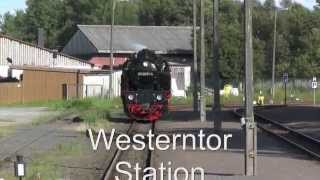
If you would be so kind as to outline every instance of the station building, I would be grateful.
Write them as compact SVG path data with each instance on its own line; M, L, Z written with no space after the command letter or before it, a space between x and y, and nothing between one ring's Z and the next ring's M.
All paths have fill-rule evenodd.
M159 55L160 55L168 60L171 67L172 75L172 92L174 96L186 96L186 91L190 85L191 73L191 66L193 57L192 38L192 27L160 26L114 26L113 32L114 69L120 71L120 67L132 56L140 50L146 48L153 50ZM78 25L78 30L63 49L62 53L79 58L84 59L102 69L107 70L110 68L111 61L110 56L110 36L111 26L105 25ZM114 80L114 86L118 85L120 80L120 76L117 76Z

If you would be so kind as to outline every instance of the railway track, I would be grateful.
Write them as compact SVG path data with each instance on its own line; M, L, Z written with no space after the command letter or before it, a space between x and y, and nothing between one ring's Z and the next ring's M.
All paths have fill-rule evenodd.
M304 134L296 130L286 126L272 119L266 117L260 114L255 112L254 116L257 123L258 128L262 129L266 132L275 136L290 144L299 149L305 152L309 155L317 159L318 160L320 160L320 141L310 136ZM243 111L238 109L233 112L239 117L243 117Z
M104 180L110 180L114 179L112 177L115 173L115 168L117 164L121 159L124 152L118 149L116 149L111 159L107 165L101 178L99 179ZM133 134L138 132L136 132L138 128L138 127L140 124L139 122L133 121L130 125L126 132L129 136L135 135ZM152 155L152 151L150 150L148 150L145 165L145 167L150 167L151 163ZM155 127L155 123L152 123L151 127L152 133L154 133Z

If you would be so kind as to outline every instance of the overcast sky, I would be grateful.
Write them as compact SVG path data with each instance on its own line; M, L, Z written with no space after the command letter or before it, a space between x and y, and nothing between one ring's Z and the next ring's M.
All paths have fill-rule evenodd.
M12 13L19 9L25 9L26 7L25 0L0 0L0 14L4 14L6 12L10 11ZM315 4L316 4L315 0L293 0L300 3L311 9L312 9ZM275 0L279 3L281 1L279 0ZM263 1L265 0L260 0Z

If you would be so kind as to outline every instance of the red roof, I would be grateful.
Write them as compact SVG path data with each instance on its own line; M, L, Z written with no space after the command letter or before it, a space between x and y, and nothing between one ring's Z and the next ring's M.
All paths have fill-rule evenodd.
M111 63L111 58L109 57L94 57L92 58L88 61L98 67L103 68L101 69L105 68L110 67ZM114 62L113 66L115 67L119 67L119 66L124 64L127 60L127 58L125 57L114 57Z

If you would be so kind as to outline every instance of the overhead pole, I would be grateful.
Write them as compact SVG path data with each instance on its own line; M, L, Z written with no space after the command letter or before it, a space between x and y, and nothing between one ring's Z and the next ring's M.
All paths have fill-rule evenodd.
M200 33L201 41L200 46L201 51L200 74L200 84L201 88L200 95L200 116L201 122L205 122L206 120L206 104L205 85L205 25L204 4L204 0L200 0L201 18Z
M275 66L276 52L277 36L277 18L278 14L277 12L277 8L275 5L274 16L274 32L273 37L274 35L273 39L274 37L273 44L273 48L272 65L272 83L271 92L272 98L271 102L272 104L274 103L275 93Z
M219 0L214 0L213 17L214 22L213 23L213 61L214 69L213 71L214 89L213 105L212 109L214 116L214 126L215 130L219 132L221 129L221 120L220 115L219 117L221 111L220 94L220 78L219 74L220 70L219 60L220 58L220 54L219 49L220 49L219 20Z
M199 89L198 86L198 65L197 46L197 0L193 0L193 72L192 70L193 76L193 108L194 112L198 112L199 110L199 103L198 94Z
M245 81L246 79L245 88L245 118L246 122L245 127L245 176L255 176L257 173L257 132L256 125L254 120L253 97L253 54L252 19L252 15L253 11L252 6L252 0L244 0L245 6L245 67L246 65L245 72Z
M116 4L116 0L112 0L112 12L111 19L110 36L110 71L109 88L109 98L111 99L113 96L113 69L114 63L113 40L113 30L115 19L114 15L115 13Z

